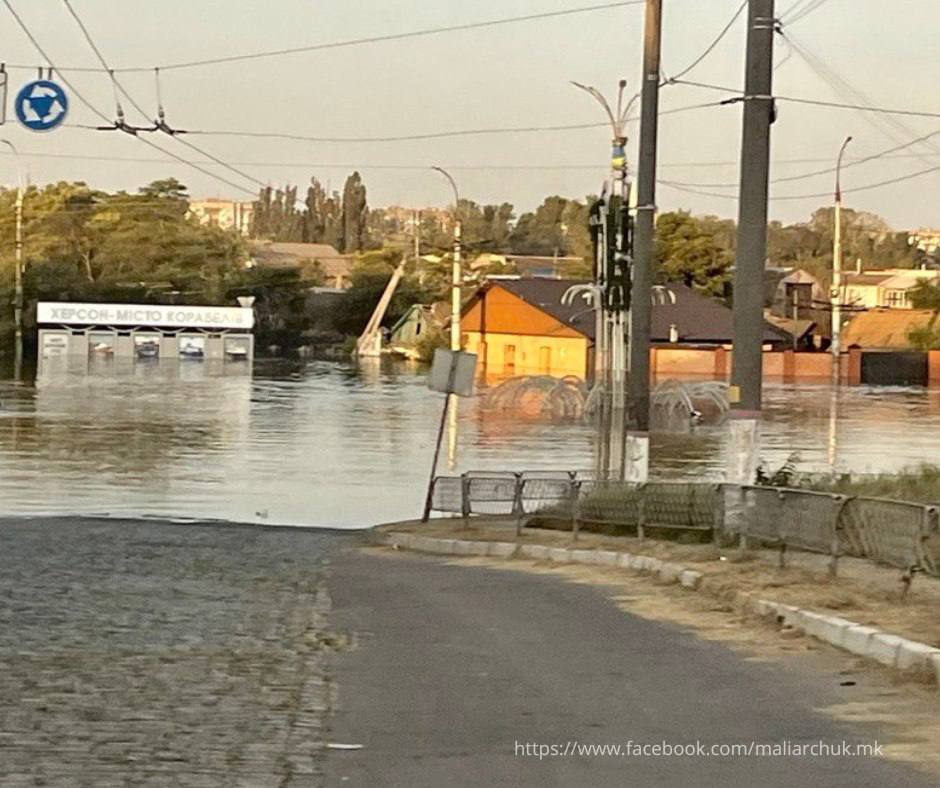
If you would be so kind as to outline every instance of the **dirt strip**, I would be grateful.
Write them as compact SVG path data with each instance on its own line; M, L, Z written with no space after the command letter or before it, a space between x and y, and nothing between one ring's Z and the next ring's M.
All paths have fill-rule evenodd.
M794 551L787 553L785 569L778 566L779 556L775 551L752 551L743 553L734 546L720 549L711 544L681 544L676 542L604 535L582 532L574 542L570 532L525 527L520 536L516 538L514 519L478 517L471 520L467 528L461 519L436 519L429 522L409 521L381 526L379 530L392 530L442 538L509 542L608 550L647 555L688 566L703 573L702 587L712 595L729 599L739 592L750 593L800 607L834 614L940 648L940 579L918 573L904 597L901 570L854 558L840 558L837 577L831 578L827 570L828 557Z

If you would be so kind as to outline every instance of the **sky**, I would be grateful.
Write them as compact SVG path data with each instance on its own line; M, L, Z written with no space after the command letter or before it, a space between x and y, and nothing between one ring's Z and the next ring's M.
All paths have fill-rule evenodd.
M628 80L628 93L639 88L644 6L634 5L456 32L185 69L165 69L173 63L383 35L603 4L605 0L272 0L70 0L111 68L142 67L145 71L117 75L125 89L152 115L157 104L153 67L161 64L161 91L169 125L190 130L276 132L308 136L381 137L472 129L604 123L602 111L569 81L594 85L610 96L621 78ZM13 95L45 64L4 6L0 4L0 61L31 68L10 70L7 121L0 134L17 146L32 183L79 179L99 188L133 190L152 180L173 175L185 183L193 196L249 199L261 183L306 185L312 176L338 190L353 167L362 172L371 205L443 206L452 200L450 187L430 166L450 168L462 196L480 203L511 202L521 214L550 194L579 198L598 191L608 162L610 131L603 127L388 142L320 142L194 134L184 138L241 171L237 175L165 135L140 135L230 181L226 184L169 157L127 134L76 128L102 122L72 95L67 127L40 134L19 126L12 111ZM777 0L777 16L783 19L792 47L776 37L776 95L936 112L940 3L928 0ZM663 115L660 124L660 178L710 194L699 194L659 185L658 207L735 218L742 107L739 103ZM853 135L846 162L898 147L940 128L940 118L896 117L780 101L772 139L772 178L788 178L832 167L843 138ZM934 141L901 148L897 154L849 166L842 172L846 206L877 213L898 229L940 226L940 204L933 197L940 182L940 170L900 183L854 192L858 188L940 165L940 134ZM105 72L71 72L68 67L100 65L62 0L9 0L66 78L108 118L115 115L113 90ZM673 75L697 58L738 10L742 0L664 0L662 71ZM772 184L771 217L786 222L805 221L814 209L831 201L832 172ZM685 79L742 89L747 13L742 13L721 43ZM682 85L667 85L661 90L661 110L718 101L732 94ZM17 173L13 156L0 150L0 183L15 184ZM144 122L124 99L129 122ZM638 127L630 124L632 162ZM799 8L820 7L798 20Z

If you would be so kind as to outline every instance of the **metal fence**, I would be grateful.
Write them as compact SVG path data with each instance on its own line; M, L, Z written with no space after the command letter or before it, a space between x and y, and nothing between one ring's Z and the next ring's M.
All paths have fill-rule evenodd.
M596 478L590 471L540 471L506 472L483 471L466 473L459 477L436 476L432 492L432 510L469 517L476 514L513 515L518 533L528 519L569 523L575 539L584 523L634 529L640 538L656 530L709 532L716 540L737 538L742 546L779 547L782 561L787 549L792 548L828 555L833 573L840 555L867 558L909 571L918 570L940 576L940 519L937 506L786 488L686 482L650 482L639 485Z

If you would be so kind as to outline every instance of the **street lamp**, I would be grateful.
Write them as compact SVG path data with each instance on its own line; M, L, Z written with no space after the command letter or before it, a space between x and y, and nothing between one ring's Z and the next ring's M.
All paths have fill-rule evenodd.
M626 381L628 369L630 261L629 198L628 190L625 129L628 115L639 94L624 103L625 80L619 80L615 112L603 94L594 87L572 82L574 86L588 93L602 108L609 122L612 136L609 183L605 182L596 212L592 209L592 229L596 232L594 290L597 296L595 303L595 388L602 393L598 419L600 434L598 461L598 471L616 478L624 478L627 464L626 446L632 441L626 435ZM609 216L619 190L619 217L615 220L616 232L611 239ZM631 445L630 456L635 454Z
M623 407L623 385L627 362L626 350L625 319L622 309L617 309L613 301L625 302L624 293L614 293L619 286L622 290L626 285L629 272L623 270L620 282L608 281L606 245L602 253L598 253L595 263L595 280L604 296L598 305L596 324L595 381L603 386L612 382L615 407ZM619 80L615 113L604 95L594 87L571 81L573 85L589 94L602 108L609 121L612 134L609 189L605 189L611 201L617 192L618 181L620 185L621 210L625 210L628 201L627 188L626 136L625 129L629 112L641 94L636 94L624 105L625 80ZM623 253L626 239L622 238L622 229L619 223L616 253ZM606 216L600 226L607 228ZM622 259L619 264L625 265Z
M454 218L451 302L452 315L451 319L450 346L452 351L459 351L461 347L460 316L461 306L461 281L462 277L461 264L461 226L459 210L459 195L456 183L452 176L445 170L438 166L433 166L432 169L443 175L448 181L452 187L455 203Z
M842 144L837 157L834 202L833 271L831 293L831 344L833 385L839 385L840 381L841 321L842 231L841 210L842 206L841 171L843 156L848 145L853 140L852 136L847 136Z
M23 172L18 151L14 144L8 139L0 139L13 153L18 175L18 184L15 205L15 257L14 278L15 282L14 299L14 319L15 337L14 376L17 381L21 376L23 353L23 241L22 231L24 188Z

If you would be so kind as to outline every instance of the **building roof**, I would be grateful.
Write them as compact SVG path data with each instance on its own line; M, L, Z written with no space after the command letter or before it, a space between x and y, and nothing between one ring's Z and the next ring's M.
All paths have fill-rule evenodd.
M780 280L781 283L790 284L808 284L819 285L818 281L816 277L810 273L802 269L794 269Z
M882 288L894 290L908 290L913 288L923 281L937 280L940 272L931 270L916 270L909 273L896 274L881 283Z
M862 273L843 273L843 283L847 285L863 285L876 286L893 277L893 273L879 273L866 272Z
M271 267L298 267L305 268L317 263L322 271L327 277L344 276L349 274L353 264L353 256L341 254L332 245L311 243L258 241L253 242L251 248L252 254L259 264Z
M856 345L863 348L885 349L890 348L911 348L908 334L911 329L925 327L931 324L934 313L930 310L906 309L902 310L886 309L873 309L859 314L852 319L844 330L842 336L842 342L845 347Z
M670 282L653 302L651 322L651 342L664 343L669 341L671 325L675 324L679 333L679 341L684 343L723 344L730 343L733 337L731 309L719 302L699 294L682 284ZM592 306L582 297L575 297L570 304L562 304L562 297L571 286L589 284L584 280L564 280L541 278L498 280L485 284L483 288L502 287L527 303L540 309L564 324L593 339L595 332L595 316ZM764 342L793 341L790 335L765 321Z
M520 276L560 276L574 268L582 266L584 262L583 258L575 256L543 256L489 253L481 253L470 263L470 268L474 270L498 264L514 266Z
M797 340L802 340L810 334L817 325L815 321L808 319L795 319L777 315L765 310L765 320L774 326L785 332Z

